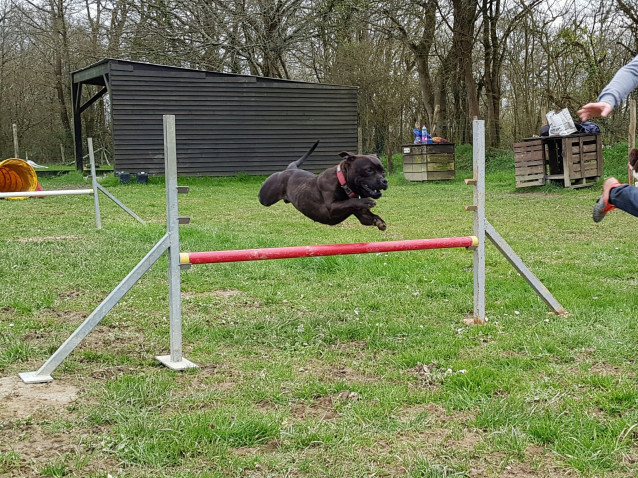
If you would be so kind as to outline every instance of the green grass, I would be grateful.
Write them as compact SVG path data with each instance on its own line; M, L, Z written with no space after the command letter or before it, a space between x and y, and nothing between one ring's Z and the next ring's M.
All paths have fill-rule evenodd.
M11 394L0 401L0 476L131 477L191 477L538 476L629 477L638 474L638 394L635 353L638 346L635 218L615 210L599 224L592 223L590 212L601 186L572 190L553 185L516 190L511 151L487 154L487 218L568 311L568 317L555 316L491 244L487 244L487 326L467 326L462 320L472 313L472 252L458 249L196 266L182 273L183 355L201 368L177 373L161 366L153 357L169 353L166 257L153 267L53 374L55 386L73 388L79 397L63 406ZM108 174L99 181L149 224L139 224L102 196L102 230L96 230L91 198L75 196L0 202L2 260L0 264L0 388L22 371L36 370L165 233L165 199L162 178L150 178L148 185L125 184ZM472 203L472 191L462 180L471 176L471 146L457 147L457 177L454 181L419 183L404 180L398 155L389 188L374 209L389 224L386 232L360 226L353 217L335 228L314 223L285 204L262 208L255 197L263 177L180 178L179 184L191 186L189 195L179 195L180 214L193 219L180 230L181 251L193 251L471 235L473 216L462 207ZM626 143L604 149L605 175L626 179ZM88 181L77 172L40 179L45 189L87 187ZM47 385L25 387L40 393Z

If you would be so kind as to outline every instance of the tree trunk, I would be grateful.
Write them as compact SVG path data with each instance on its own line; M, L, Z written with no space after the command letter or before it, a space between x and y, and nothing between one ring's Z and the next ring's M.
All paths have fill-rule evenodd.
M476 117L480 117L476 83L474 79L472 55L473 50L476 13L477 9L475 0L453 0L454 19L453 32L453 45L459 64L459 68L465 87L469 119Z
M64 71L63 62L63 58L68 56L66 22L64 16L64 9L63 0L50 0L50 8L51 22L53 27L54 43L54 65L55 87L59 104L59 115L64 131L65 138L70 139L72 135L65 94L67 86L64 80L66 76Z

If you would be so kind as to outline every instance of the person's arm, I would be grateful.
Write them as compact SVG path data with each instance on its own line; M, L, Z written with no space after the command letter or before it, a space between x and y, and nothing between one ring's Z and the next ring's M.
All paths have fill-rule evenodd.
M604 102L610 104L613 108L619 105L638 85L638 55L632 61L618 70L608 85L603 89L598 98L598 102Z
M597 102L586 104L577 112L583 122L592 117L605 117L628 96L631 91L638 87L638 55L633 60L618 70L607 86L603 89L598 98Z

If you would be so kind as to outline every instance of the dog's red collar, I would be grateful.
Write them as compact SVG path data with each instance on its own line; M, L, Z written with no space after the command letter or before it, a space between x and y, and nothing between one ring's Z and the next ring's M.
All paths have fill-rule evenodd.
M344 191L345 191L349 198L353 198L357 196L349 187L347 184L346 180L341 168L342 164L341 162L337 167L337 177L340 185Z

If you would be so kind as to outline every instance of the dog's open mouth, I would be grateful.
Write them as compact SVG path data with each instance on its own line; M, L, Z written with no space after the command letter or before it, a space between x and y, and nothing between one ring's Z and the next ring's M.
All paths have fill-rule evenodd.
M380 190L376 190L371 188L367 185L366 184L362 184L361 186L363 190L364 190L368 197L375 199L377 199L381 197L382 196L382 192Z

